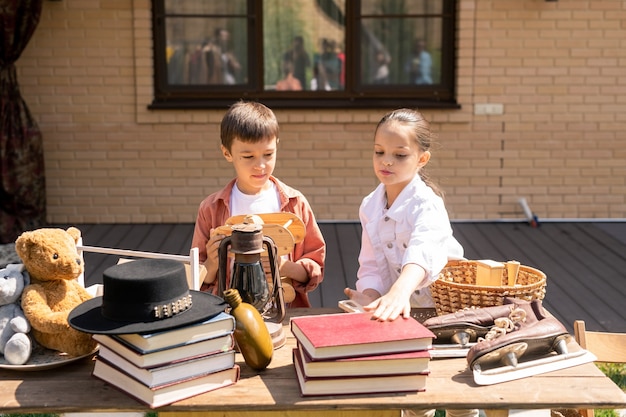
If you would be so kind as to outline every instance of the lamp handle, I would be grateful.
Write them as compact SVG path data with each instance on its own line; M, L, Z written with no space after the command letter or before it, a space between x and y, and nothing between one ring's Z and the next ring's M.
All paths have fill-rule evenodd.
M219 261L218 266L218 294L220 297L224 297L224 292L227 288L226 274L227 270L228 248L231 242L232 238L231 236L226 236L220 243L218 251L218 257Z
M274 318L280 323L282 322L285 316L284 301L284 296L282 286L282 282L280 278L280 274L277 255L278 251L271 237L263 235L263 245L266 246L267 252L269 256L269 262L273 281L272 285L273 291L273 299L277 300L279 317Z

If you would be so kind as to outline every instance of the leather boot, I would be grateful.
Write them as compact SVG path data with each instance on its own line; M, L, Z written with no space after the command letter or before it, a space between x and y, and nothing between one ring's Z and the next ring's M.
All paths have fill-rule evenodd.
M553 351L560 353L567 353L566 342L571 337L565 328L557 319L550 315L543 309L541 301L535 300L530 303L532 313L527 316L525 321L510 320L508 329L503 328L498 332L495 327L486 335L484 340L480 340L468 350L467 361L471 369L476 363L481 366L501 364L516 367L520 357L537 356L547 355Z
M435 343L440 344L452 343L464 346L471 342L475 342L479 338L484 337L493 326L496 319L503 317L508 317L515 308L521 308L527 310L527 315L532 313L529 301L510 297L506 297L503 302L503 305L488 307L465 309L452 313L430 318L423 322L424 326L428 328L437 336Z

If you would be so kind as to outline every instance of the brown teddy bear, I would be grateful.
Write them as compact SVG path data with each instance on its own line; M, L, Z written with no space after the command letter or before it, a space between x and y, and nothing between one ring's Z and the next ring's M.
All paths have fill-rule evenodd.
M67 319L70 312L77 306L92 297L76 279L84 272L84 266L76 247L81 235L80 229L70 227L66 230L58 228L44 228L22 233L16 241L16 251L30 276L31 282L23 291L21 304L25 315L32 327L31 334L38 343L46 348L66 353L71 356L80 356L92 352L97 345L90 335L76 330L69 326Z

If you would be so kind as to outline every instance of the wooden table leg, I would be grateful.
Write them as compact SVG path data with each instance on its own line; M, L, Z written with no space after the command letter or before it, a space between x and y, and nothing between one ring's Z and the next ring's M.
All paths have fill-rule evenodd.
M485 409L484 412L487 417L508 417L509 415L509 410L503 410L497 409L499 410L493 409Z

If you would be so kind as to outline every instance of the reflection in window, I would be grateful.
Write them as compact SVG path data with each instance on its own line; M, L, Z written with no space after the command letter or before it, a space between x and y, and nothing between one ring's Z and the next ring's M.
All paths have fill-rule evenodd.
M247 80L247 21L245 17L246 9L245 1L222 0L209 2L185 1L172 1L165 1L165 16L167 79L169 84L178 85L226 85L245 84ZM237 14L243 15L237 18Z
M369 0L361 2L361 79L363 84L404 84L427 85L439 83L441 78L442 18L432 17L432 14L441 14L441 3L429 1L382 1ZM420 17L422 15L430 15L428 18Z
M305 90L320 91L345 90L345 0L265 0L263 4L263 23L264 43L263 47L264 67L264 82L265 90L289 91L301 91Z
M149 108L220 108L242 98L261 100L268 105L290 108L335 107L358 108L387 106L456 107L456 0L153 0L153 13L155 81L153 101Z

